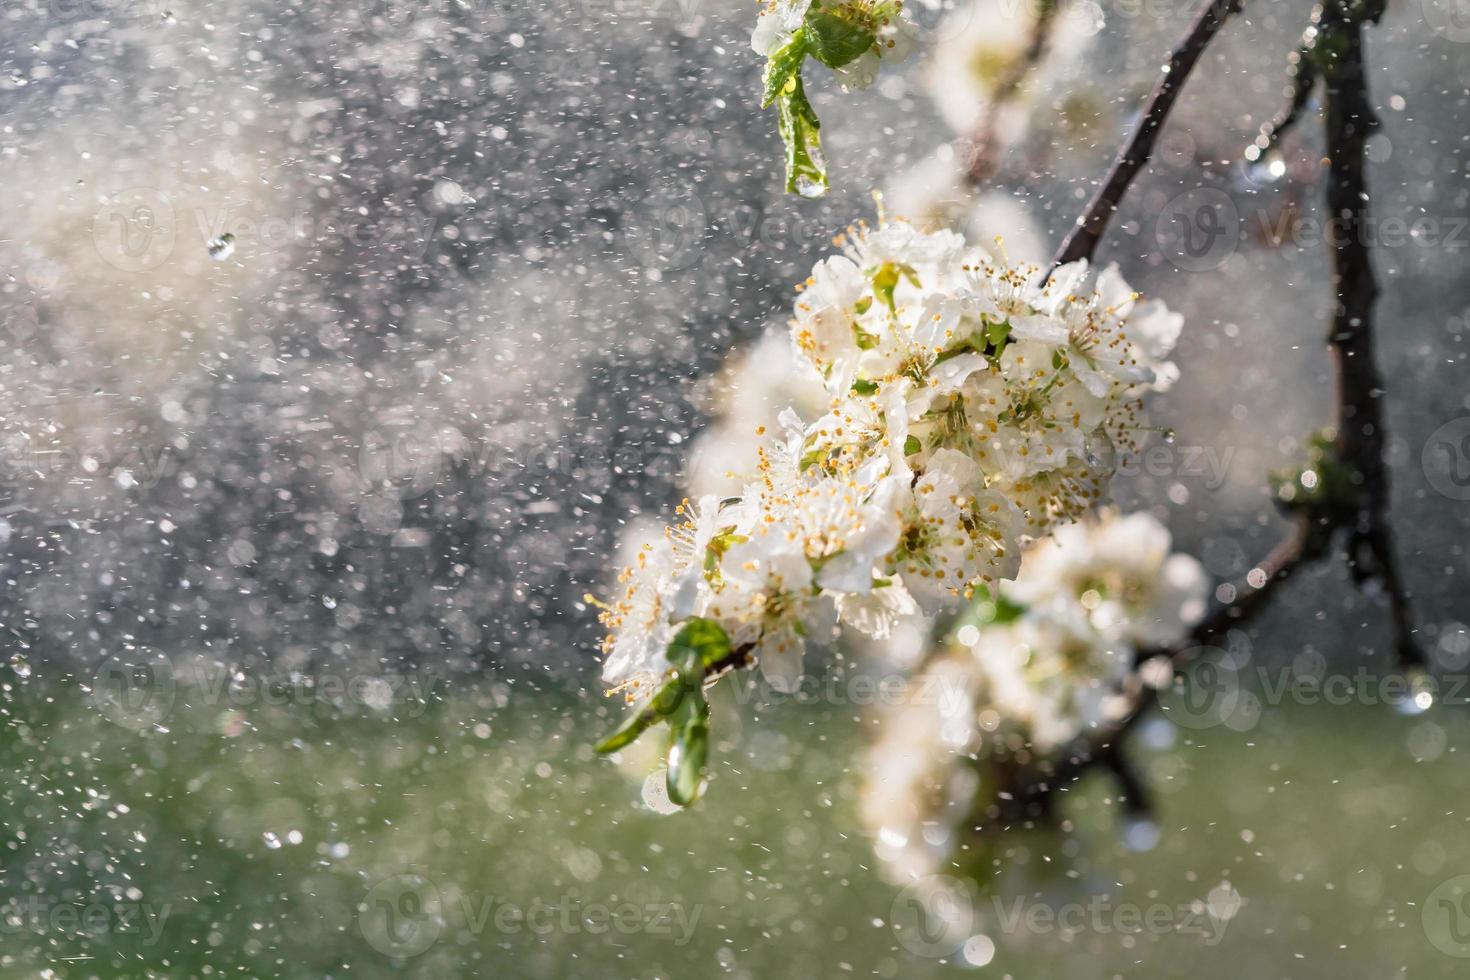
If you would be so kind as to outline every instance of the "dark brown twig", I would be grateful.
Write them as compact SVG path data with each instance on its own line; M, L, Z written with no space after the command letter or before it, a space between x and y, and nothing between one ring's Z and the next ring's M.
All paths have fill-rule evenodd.
M1401 581L1388 516L1390 482L1384 462L1386 427L1382 409L1383 381L1376 362L1372 316L1378 289L1367 247L1369 194L1365 174L1365 143L1378 122L1369 98L1363 56L1363 24L1380 19L1385 0L1333 0L1322 7L1321 32L1340 39L1324 56L1326 127L1331 159L1327 192L1328 211L1338 230L1332 241L1337 303L1329 344L1333 350L1339 397L1336 439L1337 456L1352 470L1357 484L1358 507L1350 517L1348 559L1359 584L1375 582L1387 593L1394 630L1395 653L1401 666L1424 666L1425 659L1414 635L1407 598Z
M1207 0L1183 38L1171 53L1169 61L1145 104L1141 118L1129 141L1116 158L1105 180L1055 256L1053 267L1091 257L1108 223L1133 180L1150 157L1158 134L1187 78L1205 48L1231 14L1239 10L1242 0Z
M1336 374L1337 407L1335 455L1352 485L1346 501L1330 494L1298 513L1295 531L1227 593L1227 598L1182 641L1165 650L1146 651L1142 657L1165 656L1177 667L1224 632L1242 625L1265 606L1268 599L1298 568L1328 556L1333 536L1347 538L1346 556L1359 584L1378 583L1388 598L1397 663L1403 668L1423 668L1427 661L1415 637L1409 599L1400 577L1388 515L1389 481L1383 457L1387 432L1382 411L1383 381L1375 360L1372 311L1379 293L1365 237L1369 196L1365 172L1365 146L1376 120L1368 94L1363 58L1363 25L1376 22L1383 12L1383 0L1332 0L1312 13L1317 39L1328 44L1315 52L1326 89L1325 124L1330 160L1327 203L1333 222L1333 264L1336 307L1328 343ZM1106 762L1157 697L1148 689L1113 729L1076 748L1049 779L1052 787L1064 787L1093 765Z
M1311 40L1304 40L1301 48L1294 52L1288 68L1288 76L1291 83L1291 98L1287 106L1274 118L1261 126L1259 135L1246 151L1247 160L1254 161L1263 158L1297 122L1310 99L1318 76Z

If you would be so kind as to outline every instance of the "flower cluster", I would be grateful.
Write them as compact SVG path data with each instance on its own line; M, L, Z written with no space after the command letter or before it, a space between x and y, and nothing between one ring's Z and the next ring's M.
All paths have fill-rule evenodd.
M808 424L788 409L756 453L756 466L737 497L706 496L680 506L681 521L638 552L601 619L606 628L604 680L636 703L690 687L669 677L689 644L677 639L694 623L721 637L705 667L755 661L774 690L791 692L800 681L806 638L831 635L839 624L880 639L903 617L951 606L1017 575L1023 543L1084 514L1098 501L1112 473L1115 449L1131 447L1141 425L1140 394L1170 374L1162 360L1179 329L1178 318L1157 304L1140 304L1113 269L1087 290L1085 263L1059 268L1049 279L1040 268L999 264L952 232L922 232L903 222L853 230L841 253L822 261L800 291L791 328L795 356L805 359L825 389L827 412Z
M697 498L711 493L723 497L739 495L758 467L759 453L766 440L760 433L777 429L781 414L790 407L805 419L824 414L828 401L822 380L806 360L792 357L789 333L784 322L770 326L754 343L731 357L725 368L713 379L712 392L706 406L714 421L698 436L690 454L685 483L689 494Z
M984 812L985 801L974 795L982 769L992 790L1003 786L1006 768L1033 766L1122 716L1139 692L1138 652L1180 640L1204 612L1209 580L1195 559L1171 551L1170 532L1146 512L1124 516L1105 510L1037 542L1027 550L1018 579L1001 584L996 598L977 602L931 657L915 690L939 693L938 704L902 705L886 723L873 750L862 810L877 839L881 855L904 874L930 866L951 845L960 822ZM957 803L966 787L972 795Z
M751 48L768 59L763 78L762 108L777 104L780 131L786 146L787 190L809 197L824 195L829 185L819 139L820 122L805 93L801 70L808 55L835 72L844 90L862 89L874 82L881 60L903 60L914 50L917 29L904 10L902 0L767 0L752 34Z

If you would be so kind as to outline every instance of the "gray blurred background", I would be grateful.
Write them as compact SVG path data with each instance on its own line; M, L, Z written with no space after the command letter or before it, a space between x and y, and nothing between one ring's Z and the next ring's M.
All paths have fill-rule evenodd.
M232 958L252 975L334 975L344 920L327 915L309 930L271 903L351 910L349 893L402 865L481 869L478 881L581 882L710 876L701 942L674 955L584 950L585 966L481 936L411 963L416 975L647 976L772 975L896 975L940 967L860 934L891 905L849 823L850 743L813 747L817 724L853 725L852 710L778 713L749 773L717 780L706 817L627 816L612 844L579 811L621 814L635 800L584 749L609 716L596 681L596 625L582 594L605 589L621 525L676 502L690 442L707 423L706 379L739 344L759 336L845 224L874 213L870 192L951 141L911 62L852 97L812 80L835 190L819 203L782 195L774 118L754 105L761 64L746 44L755 6L721 0L605 0L198 4L180 0L14 0L0 9L0 610L12 674L89 678L108 657L142 648L257 670L426 671L477 691L428 737L419 728L331 731L258 717L218 755L181 736L113 746L117 731L6 689L14 738L10 785L14 889L95 891L141 880L199 905L186 973ZM1328 249L1305 222L1320 218L1321 135L1310 117L1286 144L1279 180L1242 167L1240 151L1283 102L1284 66L1311 9L1308 3L1247 1L1193 75L1149 165L1097 254L1185 315L1180 383L1151 409L1177 436L1117 480L1119 501L1156 510L1215 577L1239 575L1280 536L1266 474L1300 459L1302 438L1330 418ZM1470 33L1462 3L1394 1L1367 49L1383 127L1370 146L1374 217L1397 218L1372 253L1384 288L1378 318L1399 546L1428 647L1464 631L1470 495L1470 388L1466 382L1470 238ZM1378 845L1381 869L1469 872L1457 822L1387 841L1396 814L1452 812L1459 783L1421 769L1404 795L1389 799L1403 733L1339 714L1302 733L1271 728L1266 750L1241 735L1212 783L1165 759L1155 773L1189 816L1165 809L1172 842L1133 871L1101 859L1095 873L1115 883L1196 883L1262 860L1253 925L1209 975L1449 976L1457 961L1392 951L1368 963L1338 943L1364 929L1325 893L1356 886L1350 906L1400 940L1427 886L1350 885L1324 870L1331 851ZM1032 138L998 180L1059 242L1101 175L1190 11L1180 0L1117 1L1097 8L1101 33L1078 78L1100 108L1084 139ZM1260 662L1289 662L1310 649L1334 664L1386 662L1383 614L1329 563L1295 581L1247 644ZM324 887L326 859L278 868L260 834L319 819L374 838L384 821L415 827L408 855ZM1095 936L1086 948L1031 945L1046 976L1203 976L1205 961L1176 953L1151 962ZM149 788L130 818L153 844L113 844L106 828L46 789L69 776L104 790L136 778ZM64 968L54 942L0 962L18 974L175 975L159 950ZM1362 753L1343 758L1343 798L1285 788L1351 728ZM1176 229L1204 202L1231 213L1230 233L1204 258L1181 257ZM1240 837L1241 822L1282 828L1275 851ZM1335 846L1320 844L1318 821L1354 817ZM1470 745L1457 714L1432 755ZM474 765L488 718L499 763ZM351 782L328 804L312 770ZM745 834L785 855L746 862ZM469 858L455 849L492 839L509 850ZM382 958L357 962L353 976L393 973ZM361 756L333 756L339 738L363 738ZM916 3L916 19L933 30L945 12ZM431 766L437 745L469 773Z

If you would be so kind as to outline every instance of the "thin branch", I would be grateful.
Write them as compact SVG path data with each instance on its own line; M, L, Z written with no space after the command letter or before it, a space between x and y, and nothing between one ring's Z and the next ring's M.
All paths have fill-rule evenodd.
M1319 64L1326 88L1325 123L1330 159L1327 204L1333 223L1334 290L1337 302L1328 342L1337 380L1337 421L1334 451L1353 485L1349 505L1331 496L1299 513L1293 533L1236 585L1227 587L1226 599L1183 640L1169 648L1143 652L1142 657L1166 656L1176 667L1216 637L1248 621L1298 568L1328 556L1333 536L1346 536L1348 561L1359 584L1378 583L1388 598L1397 662L1404 668L1422 668L1427 662L1415 634L1409 598L1401 580L1388 516L1389 482L1384 460L1386 427L1382 411L1383 382L1374 354L1373 309L1379 293L1365 236L1369 195L1365 172L1365 143L1377 121L1368 96L1363 56L1363 25L1377 21L1383 10L1383 0L1332 0L1312 12L1317 41L1330 38ZM1093 765L1104 764L1158 696L1150 689L1141 694L1111 730L1074 749L1049 780L1051 787L1064 787Z
M1401 666L1423 666L1426 661L1415 637L1407 598L1398 569L1393 533L1388 518L1390 487L1384 459L1387 430L1382 408L1383 381L1376 362L1373 327L1374 306L1379 292L1367 245L1369 193L1365 173L1365 145L1378 122L1369 98L1363 54L1363 25L1381 18L1385 0L1333 0L1322 8L1322 32L1339 39L1325 59L1326 125L1331 161L1327 191L1328 212L1338 232L1332 238L1337 303L1330 340L1340 393L1335 448L1340 459L1354 471L1359 506L1350 527L1349 560L1359 584L1375 582L1387 593L1394 630L1395 653Z
M1309 29L1301 47L1293 54L1288 67L1288 77L1291 84L1291 98L1286 107L1274 118L1261 126L1259 136L1246 150L1245 155L1248 161L1260 160L1275 147L1300 118L1311 97L1318 75L1313 53L1316 34L1315 25Z
M1156 138L1184 84L1206 46L1232 14L1239 10L1242 0L1206 0L1185 35L1171 53L1169 61L1145 104L1142 116L1130 140L1116 158L1105 180L1053 259L1053 266L1091 257L1108 223L1135 177L1150 158Z
M1018 95L1030 71L1039 64L1046 50L1056 20L1057 0L1038 0L1039 4L1026 50L996 85L992 97L984 107L968 153L964 177L969 186L977 187L985 182L994 172L998 163L999 123L1004 110Z
M1312 547L1318 536L1311 533L1307 518L1299 516L1292 532L1264 559L1253 566L1239 581L1224 587L1221 591L1227 598L1219 602L1186 636L1170 646L1139 651L1138 663L1164 657L1177 669L1230 630L1241 627L1266 608L1271 595L1302 566L1320 556ZM1158 691L1144 687L1122 718L1116 720L1108 731L1091 734L1074 746L1058 766L1052 782L1055 786L1064 787L1078 778L1094 764L1112 765L1111 760L1127 736L1157 701Z

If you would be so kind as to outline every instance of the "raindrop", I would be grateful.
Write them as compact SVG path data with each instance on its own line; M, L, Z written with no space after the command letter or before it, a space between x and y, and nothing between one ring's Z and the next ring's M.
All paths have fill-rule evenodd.
M1157 822L1147 817L1133 817L1125 821L1122 832L1122 840L1126 848L1132 852L1139 853L1151 851L1159 842L1161 835L1161 828Z
M235 239L232 233L228 232L211 240L208 244L208 253L211 259L218 262L227 261L235 253Z

